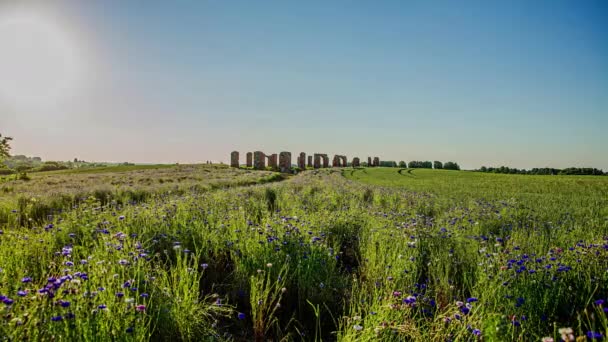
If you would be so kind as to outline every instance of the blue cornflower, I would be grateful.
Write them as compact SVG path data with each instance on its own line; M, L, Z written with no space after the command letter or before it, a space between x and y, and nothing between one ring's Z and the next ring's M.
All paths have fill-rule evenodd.
M21 279L22 283L28 283L32 282L32 278L30 277L25 277Z
M23 297L27 295L27 292L22 290L21 290L17 292L17 294L19 297Z
M61 316L53 316L52 318L51 316L51 321L62 321L63 317Z
M239 320L244 320L246 316L244 313L240 312L239 312L237 316Z
M605 300L601 299L597 300L594 302L594 304L600 306L598 305L603 305L605 302Z
M61 304L61 306L65 308L69 307L71 303L68 301L62 301Z
M603 336L600 332L588 331L586 335L587 335L588 338L593 339L602 339L603 337Z
M479 301L478 300L478 298L474 297L469 297L471 298L467 298L467 302L470 303Z

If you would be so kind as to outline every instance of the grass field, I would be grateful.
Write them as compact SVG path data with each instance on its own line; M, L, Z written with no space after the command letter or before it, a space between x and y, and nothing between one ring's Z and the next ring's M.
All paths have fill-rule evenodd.
M229 340L242 341L336 340L341 341L539 341L543 338L596 337L608 333L608 177L494 175L469 172L376 168L308 171L286 179L274 173L205 166L183 166L160 169L84 174L57 174L25 181L11 181L0 184L2 204L6 210L0 228L0 340L67 341ZM47 204L62 194L69 194L70 201ZM108 186L113 190L96 197L95 189ZM183 187L165 188L166 182L174 186L182 176ZM124 196L128 192L144 191L147 196Z

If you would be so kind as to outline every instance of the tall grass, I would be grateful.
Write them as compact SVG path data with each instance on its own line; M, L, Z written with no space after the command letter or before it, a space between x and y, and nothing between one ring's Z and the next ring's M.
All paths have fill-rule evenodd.
M13 200L10 210L0 211L0 296L0 339L9 340L181 341L322 340L359 341L450 340L534 341L546 337L560 338L559 328L571 327L577 337L592 332L606 335L607 324L604 300L608 300L608 183L594 178L513 176L430 171L399 174L395 169L362 169L344 175L329 171L309 171L282 182L254 185L237 177L226 185L171 192L150 192L148 196L119 200L112 192L94 191L78 201L68 200L50 215L33 216L31 199ZM276 180L273 174L264 174L258 181ZM52 197L39 196L40 203L47 203Z

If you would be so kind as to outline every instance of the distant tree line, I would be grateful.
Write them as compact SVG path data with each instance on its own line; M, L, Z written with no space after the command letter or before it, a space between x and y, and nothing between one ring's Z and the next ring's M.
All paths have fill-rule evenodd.
M455 162L450 161L443 163L439 161L433 161L435 162L427 161L410 161L408 164L404 161L399 161L398 163L395 161L380 161L379 166L386 167L414 168L439 169L456 170L460 170L460 166ZM367 167L367 163L363 162L362 165Z
M473 171L490 173L513 174L543 175L608 175L608 172L603 172L603 170L595 168L580 168L572 167L563 169L551 168L533 168L529 170L523 169L511 168L506 166L496 167L490 167L482 166L481 168Z

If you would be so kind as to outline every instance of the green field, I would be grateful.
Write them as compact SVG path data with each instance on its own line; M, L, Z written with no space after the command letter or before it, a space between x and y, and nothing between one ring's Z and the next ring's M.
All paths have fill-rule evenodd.
M0 341L162 341L320 341L539 341L544 337L560 338L560 328L571 328L574 336L608 332L608 177L504 175L456 171L380 168L310 170L288 178L272 172L230 169L224 166L182 165L160 168L74 173L59 172L25 180L7 180L0 184L0 336Z

